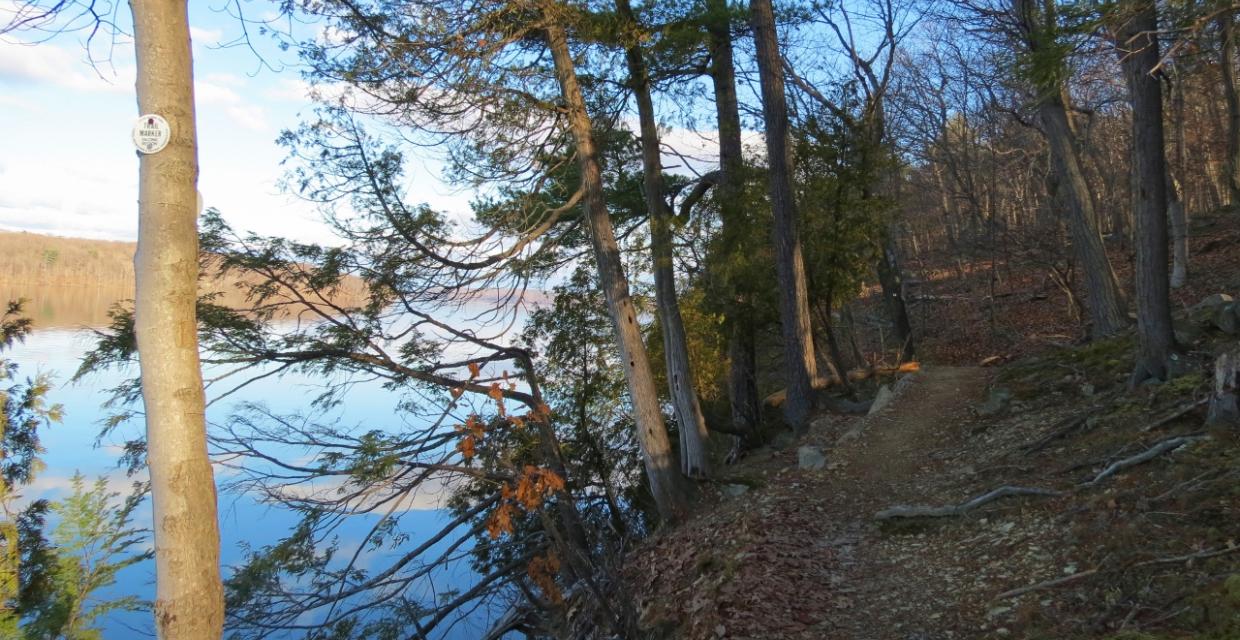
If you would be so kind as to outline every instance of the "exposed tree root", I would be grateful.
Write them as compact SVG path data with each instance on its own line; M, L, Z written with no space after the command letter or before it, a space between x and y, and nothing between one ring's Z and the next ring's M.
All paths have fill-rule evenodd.
M1205 550L1189 554L1171 557L1154 559L1137 563L1132 566L1133 568L1147 566L1165 564L1174 564L1199 559L1204 559L1240 552L1240 546L1229 546L1218 549Z
M1182 406L1166 416L1149 424L1142 427L1141 431L1151 431L1185 415L1200 407L1208 404L1210 398L1206 397L1199 400Z
M956 505L929 506L925 505L899 505L877 512L875 518L881 520L900 518L931 518L959 516L990 502L1007 496L1063 496L1065 492L1047 489L1012 486L1002 486L966 502ZM1138 454L1111 463L1092 479L1078 485L1077 490L1091 488L1121 470L1144 463L1158 456L1190 443L1209 438L1203 434L1194 434L1166 439Z
M895 506L878 512L874 517L880 520L897 518L940 517L952 517L962 515L978 507L998 499L1010 496L1063 496L1064 492L1046 489L1014 486L1003 486L958 505L933 506L915 505L911 506L905 505Z
M1099 569L1091 569L1066 576L1003 592L997 596L997 599L1004 599L1017 597L1026 593L1057 587L1066 584L1071 583L1098 573Z
M1097 474L1092 480L1083 483L1079 486L1085 488L1092 487L1119 471L1148 461L1164 453L1177 449L1181 446L1208 438L1204 435L1189 435L1170 438L1158 443L1141 453L1116 461Z

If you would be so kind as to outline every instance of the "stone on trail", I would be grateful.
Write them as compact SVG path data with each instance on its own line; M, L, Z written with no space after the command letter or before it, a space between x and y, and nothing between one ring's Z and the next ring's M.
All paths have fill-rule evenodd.
M890 403L894 396L894 394L888 385L882 385L869 408L867 415L873 415L881 411Z
M1006 410L1012 398L1012 394L1009 390L999 387L991 389L987 400L976 408L977 414L984 417L996 416Z
M738 497L748 492L750 488L748 485L742 484L726 484L722 486L721 490L723 494L729 497Z
M824 454L818 448L807 446L800 446L797 451L799 468L803 470L820 470L825 466L826 462Z

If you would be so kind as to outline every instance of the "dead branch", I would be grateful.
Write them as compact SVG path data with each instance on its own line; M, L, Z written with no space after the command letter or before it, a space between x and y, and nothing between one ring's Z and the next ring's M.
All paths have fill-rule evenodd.
M1063 496L1064 492L1046 489L1014 486L1003 486L958 505L931 506L917 505L901 505L882 510L876 513L875 518L881 520L898 518L937 517L953 517L962 515L980 506L1001 498L1011 496Z
M1143 427L1141 431L1146 432L1151 431L1185 415L1202 406L1208 404L1210 398L1206 397L1194 402L1182 406L1170 414Z
M1208 438L1208 436L1200 435L1172 437L1156 444L1143 452L1127 458L1122 459L1111 464L1089 481L1082 483L1080 487L1091 487L1119 471L1148 461L1158 456L1187 444Z
M1034 453L1044 448L1052 442L1063 437L1085 425L1089 417L1088 413L1070 418L1060 423L1060 427L1056 429L1051 433L1030 445L1026 446L1024 452L1026 455Z
M1091 569L1066 576L1007 591L998 595L996 599L1004 599L1016 597L1027 593L1056 587L1073 582L1098 573L1098 569Z
M1240 546L1230 546L1219 549L1207 550L1173 557L1161 558L1140 562L1132 565L1133 568L1147 566L1165 564L1172 564L1199 559L1205 559L1234 553L1240 550Z

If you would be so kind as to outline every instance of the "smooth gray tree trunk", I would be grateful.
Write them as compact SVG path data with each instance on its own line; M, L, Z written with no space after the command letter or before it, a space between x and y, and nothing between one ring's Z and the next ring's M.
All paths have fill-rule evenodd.
M660 144L646 63L639 45L634 42L627 45L625 52L630 81L638 109L642 150L644 199L649 213L655 284L656 304L662 330L669 389L679 429L681 471L690 478L705 478L708 474L707 429L700 405L688 352L687 339L679 306L675 283L671 212L664 198L665 188L662 172ZM637 24L629 0L616 0L617 9L624 20L636 30Z
M1173 288L1180 288L1186 284L1188 273L1188 230L1185 197L1179 177L1184 175L1187 167L1187 147L1185 138L1184 121L1185 113L1183 81L1179 73L1175 73L1172 82L1172 94L1171 103L1173 111L1172 118L1175 133L1174 160L1168 167L1168 207L1172 246L1172 271L1169 284Z
M1226 170L1225 181L1231 205L1235 206L1240 205L1240 94L1238 94L1235 73L1235 11L1224 11L1217 19L1220 42L1220 52L1219 67L1227 110L1227 133L1226 137L1225 166Z

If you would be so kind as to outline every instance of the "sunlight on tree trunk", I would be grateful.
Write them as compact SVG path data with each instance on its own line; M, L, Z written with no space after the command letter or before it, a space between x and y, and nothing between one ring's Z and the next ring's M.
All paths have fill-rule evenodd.
M687 509L685 490L664 422L652 373L637 321L636 310L631 299L614 232L604 199L602 178L588 115L577 77L564 28L558 21L555 4L544 3L544 17L547 21L546 35L576 146L576 155L582 171L585 214L589 224L600 283L610 310L633 407L633 415L651 492L664 522L677 522L683 518Z
M223 620L223 591L220 576L216 491L206 446L204 394L198 351L196 311L198 265L197 210L197 153L191 52L186 2L179 0L132 0L137 63L137 88L139 111L164 116L171 128L171 139L164 150L140 157L138 250L135 256L136 283L135 320L147 430L148 460L153 496L157 590L154 611L158 638L173 640L207 640L221 637Z

